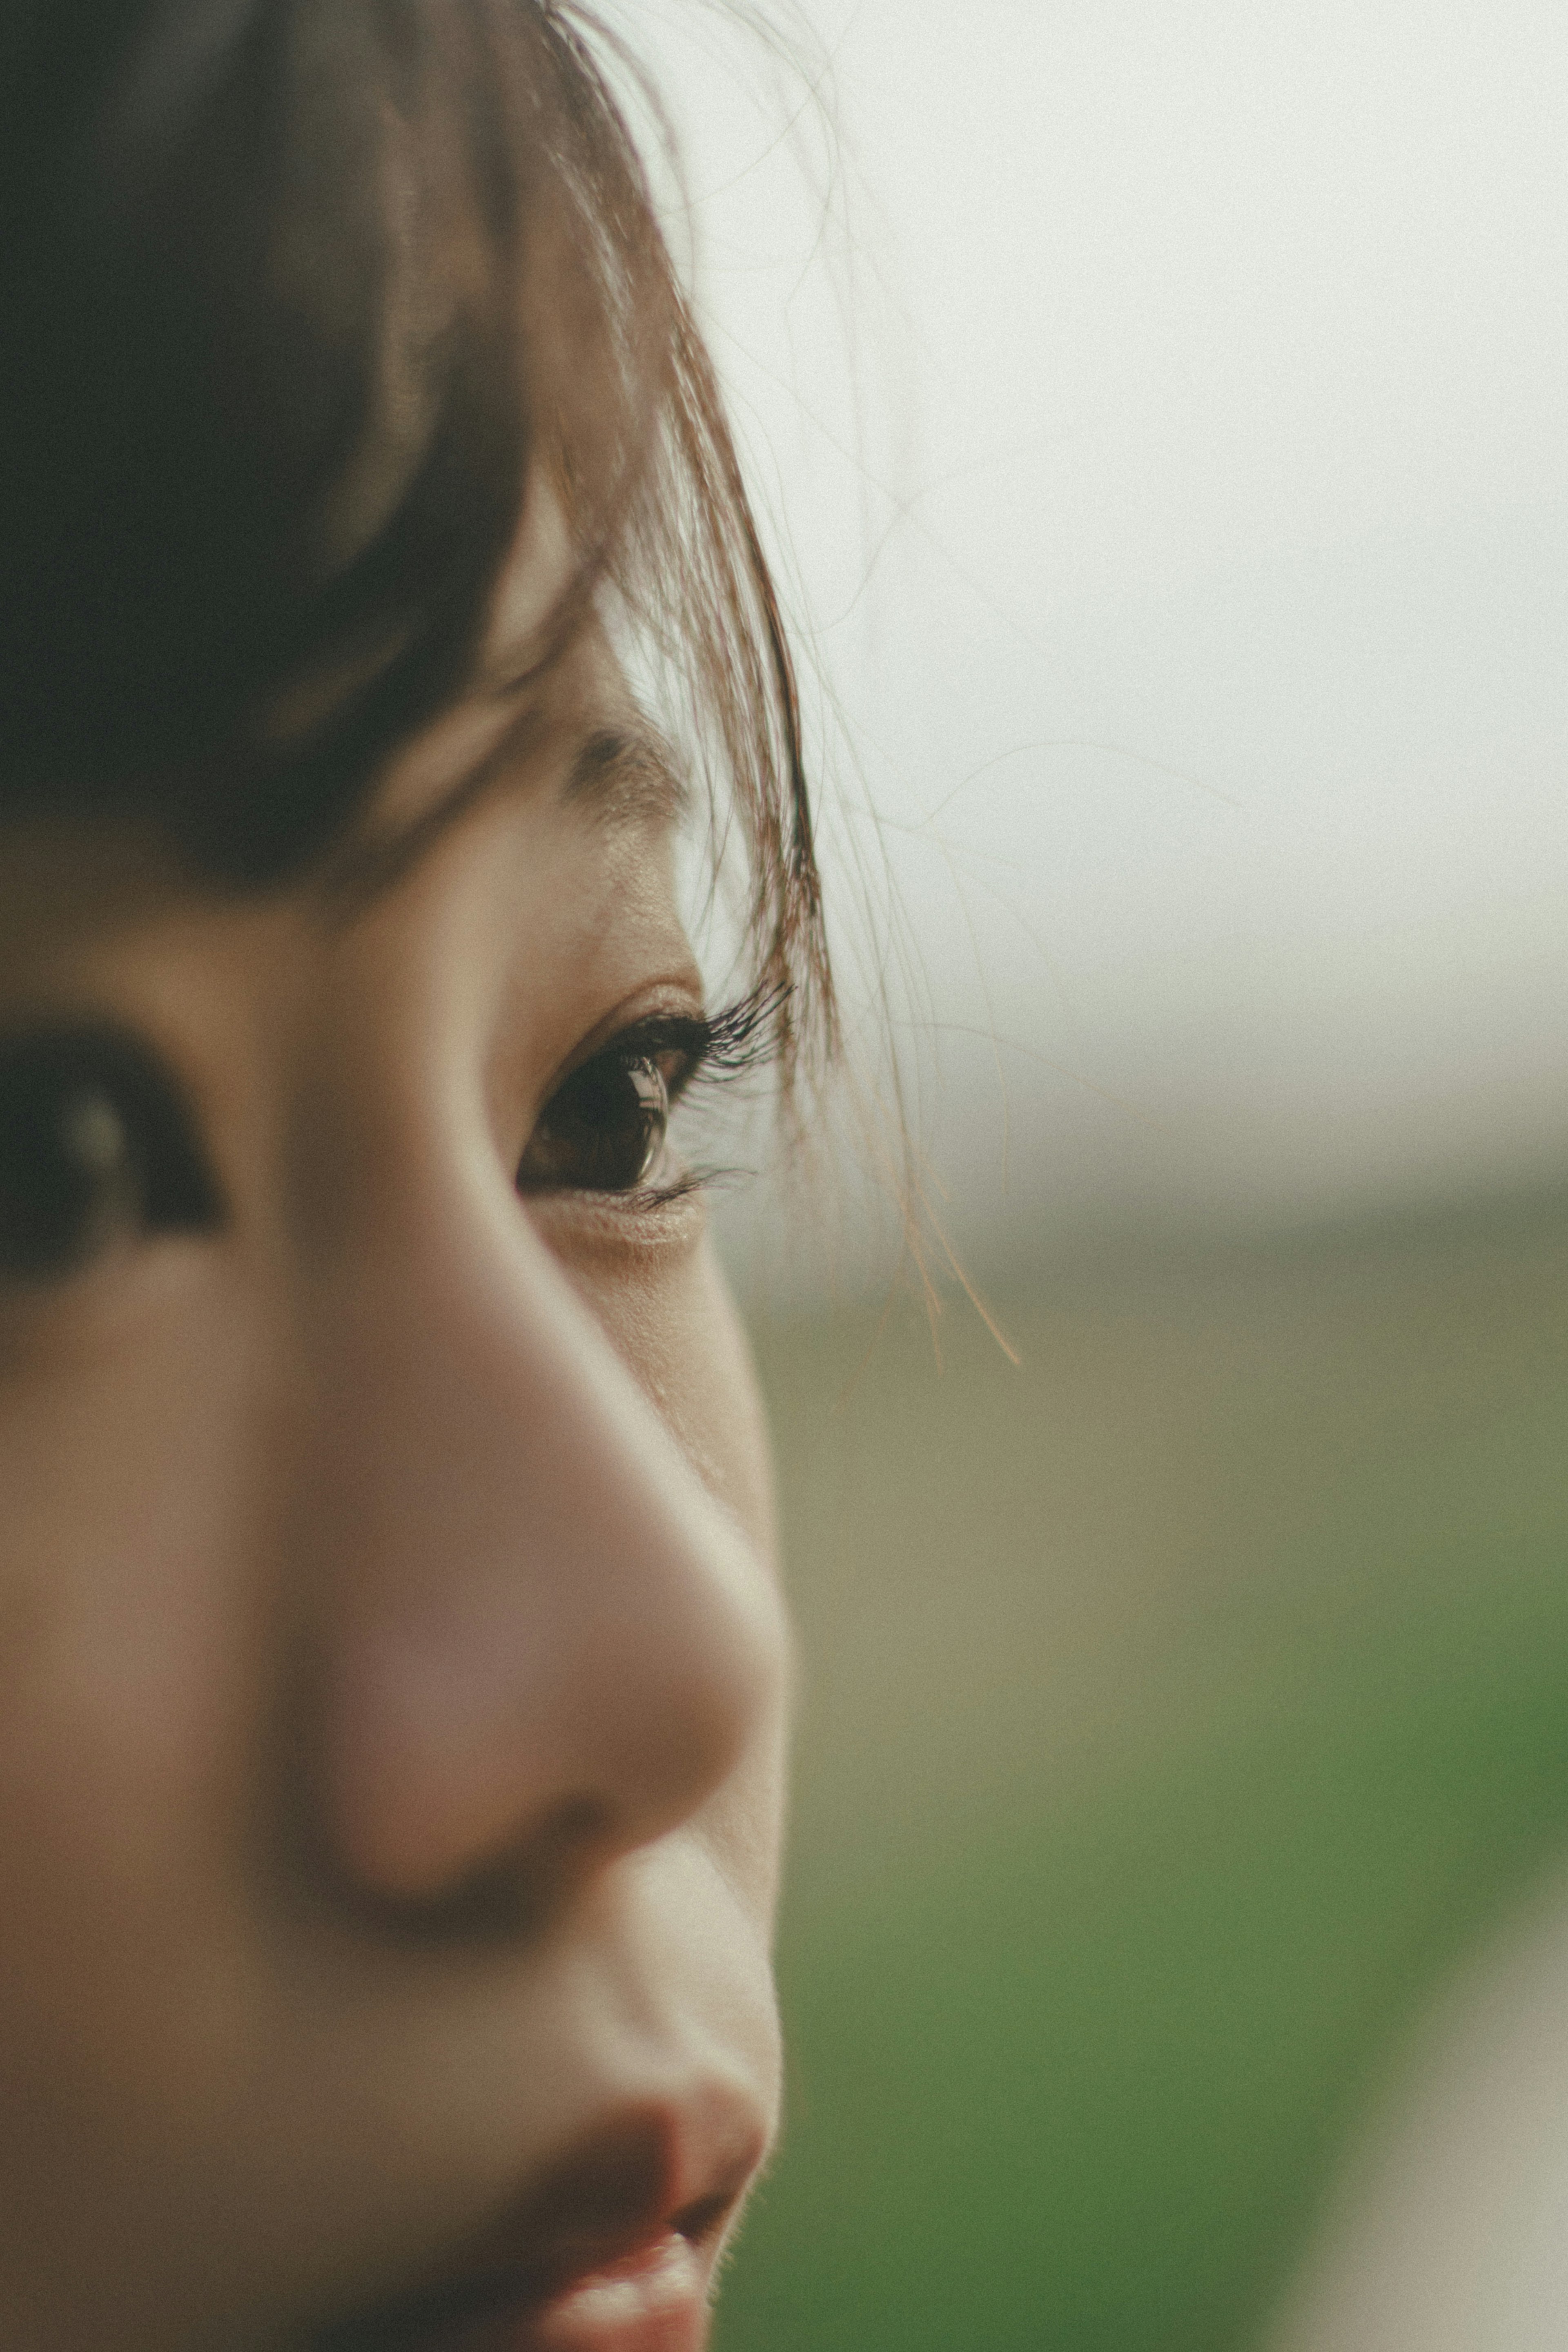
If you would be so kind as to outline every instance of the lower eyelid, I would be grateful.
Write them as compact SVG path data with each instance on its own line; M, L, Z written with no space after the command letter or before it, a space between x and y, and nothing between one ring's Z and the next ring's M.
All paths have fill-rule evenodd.
M543 1193L525 1198L525 1205L538 1233L563 1261L632 1260L690 1249L706 1231L709 1214L709 1188L706 1177L663 1193L643 1192L621 1195L599 1193Z

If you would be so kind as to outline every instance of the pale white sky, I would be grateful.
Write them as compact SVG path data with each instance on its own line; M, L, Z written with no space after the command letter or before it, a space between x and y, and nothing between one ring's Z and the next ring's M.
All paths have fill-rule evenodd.
M1176 1212L1280 1217L1568 1169L1568 11L1524 1L973 0L810 0L838 147L794 87L683 0L657 0L657 54L689 147L701 300L845 736L829 852L851 974L881 966L920 1045L933 1150L956 1189L957 1223Z

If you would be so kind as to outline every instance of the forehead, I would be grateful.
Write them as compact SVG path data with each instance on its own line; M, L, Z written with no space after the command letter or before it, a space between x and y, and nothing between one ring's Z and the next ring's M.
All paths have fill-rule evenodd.
M570 816L584 837L609 831L655 854L664 849L689 806L679 762L669 742L639 707L591 601L576 610L580 566L559 497L542 469L532 481L510 549L497 578L470 681L444 709L408 738L386 763L360 814L298 883L334 925L354 920L422 867L434 850L478 810L501 797L528 802L536 814ZM119 908L187 894L166 843L138 824L42 821L0 829L0 928L36 934L68 910L73 931L113 921Z
M668 848L689 804L671 747L638 708L601 632L590 624L541 675L519 688L476 688L411 740L391 763L364 816L317 869L284 885L282 898L334 929L353 926L419 875L438 849L497 803L510 803L529 816L528 835L542 845L541 824L560 841L575 838L585 859L614 842L614 866L624 878L630 863L664 873ZM212 887L187 874L165 840L144 824L30 818L0 827L0 975L56 940L118 931L127 923L214 898ZM261 912L277 893L240 891L232 900L235 913Z
M493 587L471 688L392 758L366 814L333 866L351 899L394 886L468 810L503 790L554 791L587 814L667 833L684 812L685 801L670 746L639 709L591 601L583 605L564 644L559 643L560 618L578 600L580 562L560 494L542 467L531 478L512 543Z

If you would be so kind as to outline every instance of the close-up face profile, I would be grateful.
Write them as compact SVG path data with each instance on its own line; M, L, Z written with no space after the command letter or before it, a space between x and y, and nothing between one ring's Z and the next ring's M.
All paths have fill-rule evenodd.
M745 1343L715 1258L682 1104L758 1059L797 1057L808 1028L815 899L785 656L719 415L614 101L572 24L524 0L37 8L5 0L7 373L0 443L0 2344L5 2352L699 2351L721 2254L779 2125L779 2063L771 1967L789 1680L765 1434ZM682 848L723 792L715 823L746 845L751 969L714 997L683 920ZM695 753L627 682L652 614L656 661L685 677Z

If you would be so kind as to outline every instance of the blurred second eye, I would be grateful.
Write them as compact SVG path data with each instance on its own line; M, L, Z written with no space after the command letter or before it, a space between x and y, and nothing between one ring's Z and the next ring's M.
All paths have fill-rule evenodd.
M664 1150L670 1114L669 1088L657 1058L611 1050L586 1063L562 1084L543 1110L517 1171L517 1188L525 1193L567 1190L623 1194L637 1190L655 1172Z
M141 1045L116 1032L70 1028L36 1033L0 1044L0 1281L46 1283L77 1272L119 1242L208 1226L218 1218L218 1201L176 1085Z

